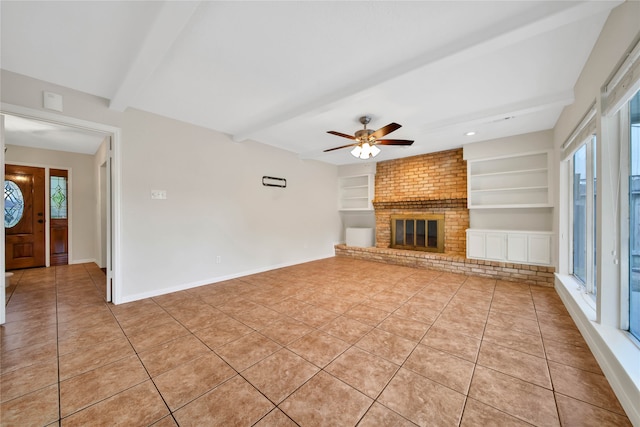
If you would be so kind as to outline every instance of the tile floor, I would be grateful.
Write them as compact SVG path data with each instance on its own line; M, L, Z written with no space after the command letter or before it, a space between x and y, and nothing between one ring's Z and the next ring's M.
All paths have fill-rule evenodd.
M622 426L630 424L602 372L553 289L342 258L332 258L117 306L103 303L101 295L102 272L93 264L18 271L7 294L7 323L1 327L0 425L9 425L244 426L444 426L527 425Z

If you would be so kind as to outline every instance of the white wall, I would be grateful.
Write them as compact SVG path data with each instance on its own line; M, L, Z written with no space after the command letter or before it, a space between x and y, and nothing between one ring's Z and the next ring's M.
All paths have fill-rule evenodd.
M226 135L140 111L129 110L123 124L122 174L123 196L123 259L127 260L122 274L135 285L135 294L127 293L127 297L154 292L160 283L166 286L205 282L219 278L332 256L334 252L333 246L339 240L340 224L337 209L337 168L320 162L301 160L294 154L253 142L236 143ZM288 181L286 189L262 186L262 176L282 177ZM167 191L167 200L151 200L151 190ZM216 264L219 255L222 262Z
M92 155L82 154L40 149L11 145L11 140L7 139L7 151L5 157L5 161L8 165L13 163L70 170L70 227L69 231L70 243L69 263L90 262L96 260L94 232L97 220L95 213L96 194L94 190L95 183L93 166L94 162Z
M122 128L120 156L121 180L121 230L120 265L122 293L118 303L291 264L333 256L333 244L339 241L341 228L337 205L337 167L314 161L301 160L294 154L253 142L235 143L225 134L140 111L130 110L120 113L108 109L107 100L2 70L1 102L41 110L42 90L63 94L65 109L63 115ZM261 186L262 175L287 178L287 189ZM151 189L167 190L167 200L150 200ZM216 264L216 256L221 256L221 264Z

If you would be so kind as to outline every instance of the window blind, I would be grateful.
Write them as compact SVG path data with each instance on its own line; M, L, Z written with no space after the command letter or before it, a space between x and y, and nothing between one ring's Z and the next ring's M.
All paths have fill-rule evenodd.
M640 89L640 41L636 39L635 44L628 52L625 59L609 81L603 86L601 99L602 111L602 115L605 116L616 113L624 103Z

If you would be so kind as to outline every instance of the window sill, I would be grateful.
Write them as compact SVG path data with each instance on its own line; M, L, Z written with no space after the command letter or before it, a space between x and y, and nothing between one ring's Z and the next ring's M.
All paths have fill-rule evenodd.
M596 313L594 301L584 290L572 276L556 274L555 288L603 371L631 421L635 425L640 425L640 409L637 404L640 398L640 349L629 336L627 332L596 322Z

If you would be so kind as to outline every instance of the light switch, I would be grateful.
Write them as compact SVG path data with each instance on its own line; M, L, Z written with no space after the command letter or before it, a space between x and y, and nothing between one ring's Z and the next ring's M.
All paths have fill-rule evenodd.
M151 199L166 199L167 197L167 192L164 190L151 190Z

